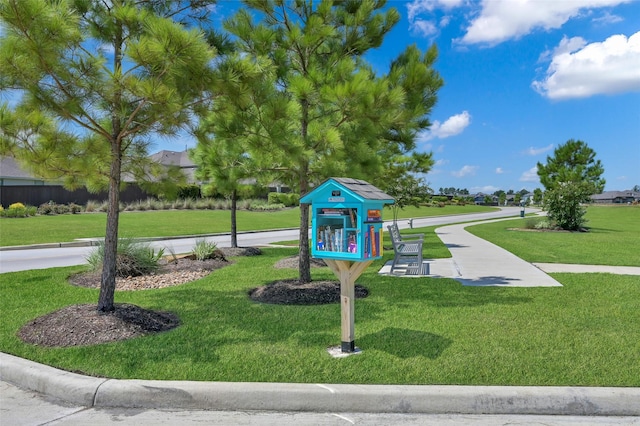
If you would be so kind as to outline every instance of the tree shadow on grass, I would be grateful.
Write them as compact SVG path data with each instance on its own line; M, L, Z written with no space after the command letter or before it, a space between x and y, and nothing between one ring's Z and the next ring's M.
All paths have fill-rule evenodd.
M431 359L435 359L439 357L447 347L451 346L452 340L432 333L421 331L391 327L387 327L375 333L368 334L357 340L358 346L364 349L373 349L383 351L400 358L425 357Z

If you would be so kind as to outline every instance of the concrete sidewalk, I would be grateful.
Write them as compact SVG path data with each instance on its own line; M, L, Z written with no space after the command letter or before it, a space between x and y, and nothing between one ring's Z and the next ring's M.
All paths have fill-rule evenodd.
M537 287L555 287L563 285L546 273L568 272L577 273L607 273L633 275L640 275L640 267L622 266L531 263L520 258L500 247L468 232L465 228L474 225L512 219L506 218L478 222L449 225L435 229L435 233L448 248L453 257L442 259L425 259L419 272L414 265L400 266L394 275L405 277L422 277L451 278L469 286ZM390 274L391 260L378 273L385 275Z

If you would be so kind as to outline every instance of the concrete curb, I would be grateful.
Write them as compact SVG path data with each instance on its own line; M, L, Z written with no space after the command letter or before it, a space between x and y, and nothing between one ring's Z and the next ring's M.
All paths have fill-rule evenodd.
M97 389L108 379L91 377L75 374L37 363L4 353L0 353L0 380L11 383L21 388L34 391L76 404L89 407L94 405L94 400Z
M278 411L455 414L518 414L612 416L640 416L640 388L540 387L510 386L454 386L315 384L169 381L123 380L94 378L63 371L0 352L0 379L24 388L88 407L104 407L174 409L196 409L226 411L249 410Z

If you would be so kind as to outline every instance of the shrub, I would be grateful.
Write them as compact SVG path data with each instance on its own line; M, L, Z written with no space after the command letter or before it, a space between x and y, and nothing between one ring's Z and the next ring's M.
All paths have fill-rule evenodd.
M209 259L220 258L224 259L224 255L222 253L217 247L216 243L214 242L207 241L203 239L198 239L192 253L196 260L202 261Z
M69 206L68 205L58 204L54 204L53 207L54 213L57 214L65 214L70 213L71 210Z
M554 227L552 223L548 220L546 219L545 219L538 221L535 225L535 229L553 229Z
M201 188L197 185L186 185L179 187L177 195L178 199L196 199L201 198Z
M283 193L271 192L268 196L268 200L269 204L282 204L287 207L290 207L299 205L299 195L295 193Z
M587 221L584 217L586 210L581 204L584 197L580 183L567 182L551 190L547 190L544 194L544 207L548 212L549 219L555 223L562 229L576 231L581 230Z
M86 205L85 207L85 211L88 212L94 212L98 211L99 207L99 202L94 200L89 200Z
M129 238L125 238L118 241L118 245L116 263L116 274L120 277L138 276L150 274L156 271L159 267L159 261L162 257L164 253L163 249L156 252L149 244L135 241ZM101 269L104 255L104 242L102 241L86 258L92 270L97 271Z
M0 216L10 218L27 217L29 215L26 207L23 203L14 203L9 206L6 210L4 209L0 210Z

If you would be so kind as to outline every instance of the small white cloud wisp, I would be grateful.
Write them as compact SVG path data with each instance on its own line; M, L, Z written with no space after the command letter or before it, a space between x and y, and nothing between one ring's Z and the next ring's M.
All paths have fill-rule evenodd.
M434 121L430 129L421 133L418 138L420 142L425 142L435 138L442 139L457 135L463 132L465 128L469 126L471 122L471 115L466 111L452 116L442 123L438 120Z

